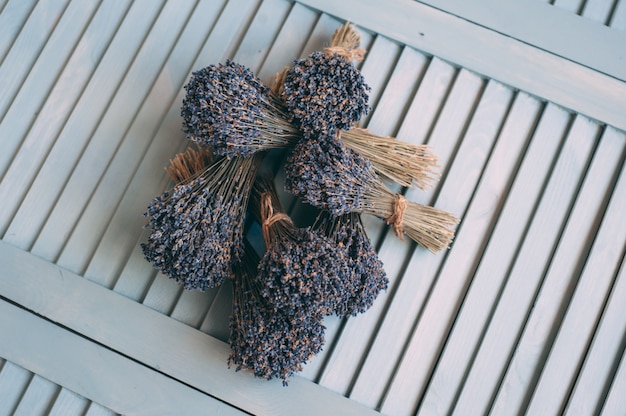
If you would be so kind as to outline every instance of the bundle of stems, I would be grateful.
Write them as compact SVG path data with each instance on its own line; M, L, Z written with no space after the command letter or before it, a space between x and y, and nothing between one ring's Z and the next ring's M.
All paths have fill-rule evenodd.
M326 211L320 211L312 228L323 232L339 249L344 251L349 261L349 266L352 273L348 277L344 283L348 289L345 291L350 294L346 296L339 302L334 311L337 315L342 316L356 315L365 312L373 304L379 293L387 288L388 280L382 262L379 258L366 233L359 213L352 212L338 216L334 216Z
M285 165L285 189L310 204L336 215L356 212L373 215L384 220L393 227L398 236L406 235L432 252L436 252L449 247L454 235L452 227L460 221L453 215L444 211L407 200L402 194L394 192L387 188L364 157L343 145L340 141L333 137L325 137L301 142L294 148Z
M186 181L210 165L213 161L213 156L211 152L208 148L199 148L189 147L186 151L176 154L170 161L169 165L164 168L169 177L177 184Z
M255 215L261 224L266 245L266 250L259 264L257 278L262 286L261 295L276 309L293 316L327 315L332 313L346 294L345 280L350 273L348 258L332 242L321 233L310 228L298 228L283 211L273 181L264 177L255 182L252 193L251 209L256 210Z
M323 324L320 315L289 315L270 306L261 294L262 288L260 283L256 278L257 267L260 261L258 256L250 245L246 243L242 262L236 266L233 281L233 302L230 326L229 344L231 349L228 360L228 366L235 366L237 371L244 369L263 379L282 378L284 386L288 383L287 379L297 372L302 370L305 363L320 351L325 341Z
M185 288L202 290L219 285L232 273L232 268L240 259L243 248L243 224L251 187L264 154L259 153L249 157L233 158L220 158L209 166L197 172L151 201L144 215L150 218L148 225L151 229L147 242L141 245L145 258L156 268L160 270L167 276L183 284Z

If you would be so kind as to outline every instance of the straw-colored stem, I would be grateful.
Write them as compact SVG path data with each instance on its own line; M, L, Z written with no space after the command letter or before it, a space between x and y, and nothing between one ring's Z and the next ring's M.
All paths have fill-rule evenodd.
M211 153L208 149L204 148L195 149L191 147L187 149L187 150L176 155L170 160L170 164L165 169L166 172L175 183L181 183L193 177L197 173L201 171L211 164L213 159Z

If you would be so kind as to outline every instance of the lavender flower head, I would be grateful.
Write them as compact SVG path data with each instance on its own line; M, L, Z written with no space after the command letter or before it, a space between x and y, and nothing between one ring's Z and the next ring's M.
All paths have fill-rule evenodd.
M285 163L285 190L301 198L306 202L320 209L325 210L336 216L351 212L361 211L366 203L365 195L369 188L374 174L370 163L359 154L343 145L341 141L329 136L323 138L305 140L296 145Z
M182 105L181 114L184 121L183 128L188 138L202 146L211 147L216 154L230 157L237 156L247 156L267 146L266 133L280 135L282 129L273 125L270 113L274 110L268 95L269 89L246 67L229 60L224 64L210 65L195 72L185 86L186 92ZM288 126L286 122L281 124Z
M349 262L352 273L346 280L345 285L349 294L336 307L334 311L339 316L357 315L364 312L371 307L380 292L387 289L388 281L382 262L379 258L366 233L359 214L351 213L336 217L322 210L316 220L314 228L321 231L341 249L345 251Z
M317 50L307 58L294 61L294 66L287 71L284 82L284 97L287 108L292 118L299 126L306 138L323 135L335 136L339 130L347 130L368 112L368 93L370 89L359 70L348 60L336 54L326 54Z
M156 268L188 289L204 290L221 284L225 278L231 275L233 265L239 261L242 251L243 223L250 187L260 161L259 157L237 159L220 159L195 179L178 185L170 192L166 192L151 201L144 215L149 217L150 234L147 242L141 245L145 258Z
M302 370L304 364L321 350L324 343L324 328L321 315L289 315L268 305L266 301L260 294L260 283L254 278L259 260L257 255L247 248L244 255L244 261L237 267L233 284L233 310L230 321L230 333L229 342L231 349L228 360L229 366L236 366L237 370L245 369L251 372L257 377L269 380L273 378L282 378L284 386L294 373Z

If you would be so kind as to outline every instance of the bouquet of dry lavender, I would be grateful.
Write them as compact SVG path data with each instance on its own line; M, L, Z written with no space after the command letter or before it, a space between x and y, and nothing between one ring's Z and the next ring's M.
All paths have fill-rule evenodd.
M261 153L248 157L227 159L222 158L178 184L170 191L165 192L151 201L144 215L149 217L150 234L147 242L142 244L143 253L148 261L167 276L183 284L186 289L197 289L202 290L219 285L227 277L231 275L233 265L239 261L242 253L243 223L251 186L262 157Z
M279 378L287 385L287 379L297 372L302 370L304 364L321 350L324 343L324 328L321 315L317 314L308 315L303 313L289 314L270 304L262 294L264 287L262 282L257 279L257 266L260 261L254 249L247 245L242 261L235 268L233 287L233 304L230 322L230 332L229 343L231 349L228 360L228 366L235 366L237 370L244 369L251 372L257 377L266 379Z
M335 215L340 215L352 212L369 214L383 219L392 226L399 237L405 234L418 243L431 251L436 252L448 247L455 233L450 228L458 223L458 219L447 212L409 201L402 195L391 191L381 182L367 160L357 153L346 147L334 137L324 137L301 142L294 149L285 164L285 189L311 205Z

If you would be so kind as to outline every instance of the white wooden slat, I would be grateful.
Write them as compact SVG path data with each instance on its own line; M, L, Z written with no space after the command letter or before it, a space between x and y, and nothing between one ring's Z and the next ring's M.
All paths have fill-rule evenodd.
M65 388L61 388L59 393L55 400L53 405L50 410L49 416L80 416L84 415L88 408L90 402L85 398Z
M605 309L599 326L576 383L565 411L570 414L598 414L604 402L606 390L613 379L613 374L624 352L626 328L626 265L622 259L621 270L618 274L607 305Z
M0 401L0 415L11 415L19 404L20 399L27 388L29 383L33 376L30 372L9 360L6 360L0 372L0 397L3 397ZM1 355L6 359L5 355Z
M593 150L595 146L599 128L594 122L579 116L575 121L558 158L521 246L509 271L506 283L472 364L455 408L458 413L480 413L485 412L492 400L526 318L534 296L554 250Z
M146 241L150 229L145 229L141 236L133 248L119 275L113 278L114 282L113 290L122 295L141 303L145 297L146 293L152 281L155 277L157 272L151 264L145 260L140 244Z
M623 66L624 55L621 47L623 36L593 21L606 22L599 9L611 9L612 0L575 0L577 8L585 8L584 14L589 20L580 18L577 14L563 8L541 3L535 0L502 2L497 0L470 0L453 2L442 0L419 0L422 2L472 22L476 24L558 56L626 81L626 71Z
M457 232L454 244L447 256L441 269L436 271L437 277L432 289L427 298L401 357L382 406L383 412L402 414L415 411L426 387L436 360L457 310L461 297L471 278L476 258L484 247L490 228L497 217L500 205L499 195L505 193L512 170L518 163L519 149L524 147L528 136L527 125L529 115L531 123L537 106L529 98L521 95L515 98L512 91L502 85L490 82L451 167L436 205L463 216L462 222Z
M420 53L410 48L403 48L394 66L392 61L386 64L392 64L391 74L385 85L377 86L382 92L367 124L368 128L373 132L384 135L394 134L402 120L406 108L410 103L428 64L427 58ZM345 394L349 391L350 385L362 356L367 346L369 337L375 325L376 318L383 310L385 297L381 293L373 306L365 313L358 316L349 318L333 348L332 355L321 376L320 383L325 386ZM369 216L363 216L362 220L373 245L376 246L387 231L388 227L380 219ZM368 54L368 59L363 66L363 75L368 83L367 73L368 63L372 60L379 60L387 57L386 53L381 57L375 53L377 49L373 48ZM385 264L385 270L389 276L394 275L394 269L401 267L401 261L394 264ZM400 252L411 249L410 243L401 241L394 237L401 245ZM360 337L356 338L349 334L358 326L360 333ZM350 355L346 357L346 351L351 351Z
M607 24L609 21L613 7L613 1L601 0L588 0L585 4L581 14L584 17L603 24Z
M188 2L185 8L178 4L181 14L178 21L168 21L175 16L165 8L161 16L167 16L164 32L171 32L175 35L176 25L186 24L179 36L171 40L176 42L168 55L140 109L128 130L122 133L123 137L110 162L99 178L95 177L91 178L92 184L86 183L86 180L74 181L74 189L82 190L83 196L77 198L71 190L72 181L69 182L51 214L34 247L35 252L41 246L47 247L48 252L57 252L64 247L58 262L76 270L82 270L90 260L126 188L141 161L146 150L152 143L155 132L160 126L163 117L177 96L191 65L191 61L196 54L221 9L222 2L203 2L196 6ZM159 62L160 56L150 56L147 61ZM62 230L72 229L70 237L62 238L68 234ZM101 144L97 154L104 157ZM112 286L112 282L100 281L107 286ZM72 177L81 177L76 171ZM81 208L81 201L85 205L84 212ZM81 158L89 160L88 156L84 154ZM147 43L146 50L152 49ZM174 137L180 132L176 131ZM192 13L190 18L187 13Z
M57 383L67 386L83 396L94 398L99 402L121 413L133 414L170 415L181 411L180 403L184 403L184 412L191 414L217 414L240 415L244 413L222 402L195 390L85 339L4 301L0 301L0 323L3 333L20 339L20 343L8 343L0 346L3 354ZM32 330L25 333L24 326ZM90 363L86 367L83 363Z
M292 4L283 0L264 0L256 12L254 18L247 27L245 35L234 56L233 60L248 67L256 74L260 74L270 48L277 36L284 22L288 17Z
M0 275L0 292L4 297L72 330L133 360L123 359L123 363L158 369L162 373L232 405L256 414L322 414L330 412L347 415L360 415L377 414L364 406L298 377L292 378L287 391L280 380L269 381L256 379L249 374L228 369L226 363L229 351L228 345L79 276L4 242L0 242L0 261L3 265L4 273ZM106 400L96 399L77 388L74 383L63 383L56 380L51 374L66 374L51 354L67 354L66 358L75 363L90 362L89 368L97 374L86 379L105 384L102 395L111 389L112 377L119 377L118 370L107 376L107 372L122 362L107 367L107 359L101 362L96 359L78 356L73 349L55 348L51 340L67 338L60 333L69 334L65 329L51 338L34 329L27 332L28 337L40 337L44 339L29 344L44 350L43 357L51 357L41 368L37 368L37 373L86 397L112 408ZM17 343L0 344L0 356L11 359L33 359L40 354L27 352ZM9 333L5 326L19 332L24 326L13 320L4 313L0 313L4 335ZM3 352L5 347L15 349L15 357L8 357ZM82 371L67 372L67 376L83 376ZM122 385L121 390L132 395L133 389ZM134 403L141 397L130 397L127 402ZM94 345L80 336L81 341Z
M8 51L18 35L22 27L35 5L35 0L12 0L11 2L5 3L0 12L0 64L1 66Z
M0 66L0 123L4 118L8 108L21 86L29 71L48 39L56 24L63 14L67 4L67 0L52 0L38 3L30 14L26 23L22 28L17 38Z
M536 130L536 122L541 110L541 102L520 92L516 99L506 121L469 211L465 216L464 222L472 212L485 223L481 227L494 227L481 233L474 231L470 232L475 239L489 239L481 254L474 254L473 259L481 258L477 266L475 260L464 263L449 258L438 278L440 282L455 281L454 274L465 274L469 286L466 293L459 297L462 301L439 357L435 358L437 363L420 404L420 411L443 414L451 411L457 391L462 387L463 377L475 349L479 343L483 328L487 324L490 311L495 302L508 266L507 260L514 255L534 205L534 198L541 190L545 174L549 169L551 160L558 146L558 139L568 116L557 113L556 120L550 119L556 112L549 112L546 122ZM537 150L524 157L521 169L517 170L517 158L525 154L527 141L530 136ZM490 226L488 213L495 212L497 219L492 216ZM518 185L515 193L507 187ZM539 155L539 160L528 160Z
M626 31L626 1L620 1L615 8L611 17L609 25L612 29L616 29L622 31Z
M211 305L199 329L203 332L212 336L224 342L228 342L230 333L229 324L230 316L232 309L232 301L233 295L232 282L228 280L221 285L213 303Z
M73 52L86 27L90 22L99 4L98 0L91 0L84 2L71 2L65 10L35 61L31 67L20 88L16 93L0 127L0 137L3 137L3 146L8 158L12 159L11 155L17 152L28 129L31 125L55 83L68 59Z
M566 313L537 384L528 409L528 414L533 415L558 412L562 411L588 348L604 304L607 298L623 257L626 246L626 228L623 221L623 214L626 210L626 169L622 171L590 253L571 300Z
M275 76L284 66L292 64L294 59L300 58L302 48L303 49L313 30L316 22L320 14L295 2L292 6L271 47L264 60L261 68L256 75L267 85L271 85Z
M397 134L398 139L415 144L421 144L426 143L438 116L445 102L445 98L449 92L453 83L454 78L457 74L457 70L452 66L445 62L433 56L430 62L426 72L417 92L409 108L401 126Z
M53 402L59 391L59 387L50 381L36 374L35 374L30 381L29 386L20 400L20 402L14 413L15 416L24 416L43 415L48 414Z
M557 7L561 9L566 10L577 15L581 13L584 6L586 0L555 0L552 4Z
M389 297L383 321L379 322L377 331L359 371L357 378L351 392L350 397L373 406L379 403L386 385L391 378L396 365L414 324L415 319L419 314L439 267L445 256L432 254L422 249L412 249L407 254L405 244L389 236L380 249L379 254L389 272L400 273L399 280ZM446 167L451 164L454 149L465 133L466 126L473 113L475 104L479 101L482 91L482 80L473 74L462 70L456 79L430 138L429 145L437 149L441 164ZM409 199L426 204L434 203L434 190L424 192L415 190L406 194ZM432 106L439 107L441 103L431 102L411 106L415 111ZM410 256L406 266L398 264L399 253ZM464 207L459 206L454 208L455 214L460 215ZM421 86L414 98L422 101ZM411 113L407 114L406 122L412 120ZM436 77L427 73L426 78ZM430 71L435 69L431 64Z
M75 163L79 159L86 142L96 127L123 77L145 35L159 11L161 3L149 1L145 3L140 1L133 3L122 24L116 31L116 35L82 93L78 102L57 138L54 145L23 200L19 209L4 233L3 239L23 248L29 248L34 242L51 209Z
M559 149L560 140L568 126L569 114L555 106L549 104L543 114L529 148L526 153L496 225L490 236L490 240L481 260L463 304L454 329L444 351L423 405L427 408L443 405L442 389L446 391L449 406L453 387L452 379L458 384L477 342L490 309L489 302L496 294L501 281L508 268L507 260L513 258L519 242L523 235L537 198L543 187L544 180L550 169L552 160Z
M303 3L342 18L350 18L356 23L363 27L429 54L434 55L485 76L612 125L620 129L626 129L623 98L626 94L626 82L604 75L599 72L509 37L503 36L486 28L450 14L411 0L395 0L386 3L387 14L381 15L377 0L334 2L330 0L297 0ZM615 43L617 51L623 42L622 33L614 31L610 37ZM624 69L618 54L614 54L614 67Z
M536 381L536 374L543 364L547 349L554 339L556 327L562 318L562 303L571 298L571 292L580 273L583 260L589 256L590 239L597 231L599 216L603 212L606 199L610 193L613 185L611 179L620 165L621 154L625 144L623 135L607 128L594 155L593 161L582 185L558 246L553 256L531 313L525 325L524 331L518 341L494 402L493 409L494 413L513 413L522 411L529 397L528 394Z
M611 385L606 399L603 405L601 415L604 416L612 416L620 414L626 406L626 395L622 392L626 391L626 359L624 359L624 352L622 352L622 356L616 373Z
M94 190L98 185L115 189L126 184L113 180L109 183L102 180L105 171L109 166L112 172L118 170L124 172L123 166L131 166L135 148L143 149L150 138L148 134L159 120L158 116L164 111L158 103L159 98L167 99L167 95L161 96L158 88L152 89L165 60L173 48L178 35L184 26L195 4L195 0L186 0L178 3L167 2L137 52L132 64L126 73L111 102L99 121L95 131L91 134L85 147L72 171L66 173L67 181L57 196L54 206L37 238L33 251L74 271L83 272L88 261L79 255L75 255L74 245L70 245L66 250L61 251L66 245L66 237L91 198ZM76 238L80 240L77 249L88 250L93 242L79 234ZM106 226L91 220L89 237ZM115 161L122 160L122 167L110 162L118 149L120 157ZM106 219L108 215L100 211L99 219ZM134 121L143 128L132 129ZM124 138L128 138L129 144L123 143ZM124 176L121 172L117 180ZM76 239L69 239L70 243ZM154 100L158 101L152 106ZM143 106L145 100L148 104Z
M165 315L170 315L173 311L179 298L183 293L183 286L159 272L158 272L155 277L150 286L143 301L143 304Z
M186 146L184 135L181 131L180 106L185 93L181 88L162 122L124 194L84 274L90 279L104 284L115 282L115 287L144 300L147 289L146 285L153 280L155 273L152 267L146 262L140 249L137 245L137 240L143 232L141 228L145 222L140 216L144 212L149 201L164 190L170 181L163 169L171 158ZM220 62L233 55L240 33L243 29L248 18L254 13L256 4L242 0L242 2L232 1L228 2L189 70L194 70L215 62ZM119 270L124 269L124 264L133 266L119 274ZM130 229L128 224L138 224Z
M84 416L115 416L118 414L113 411L103 406L93 402L91 402Z

